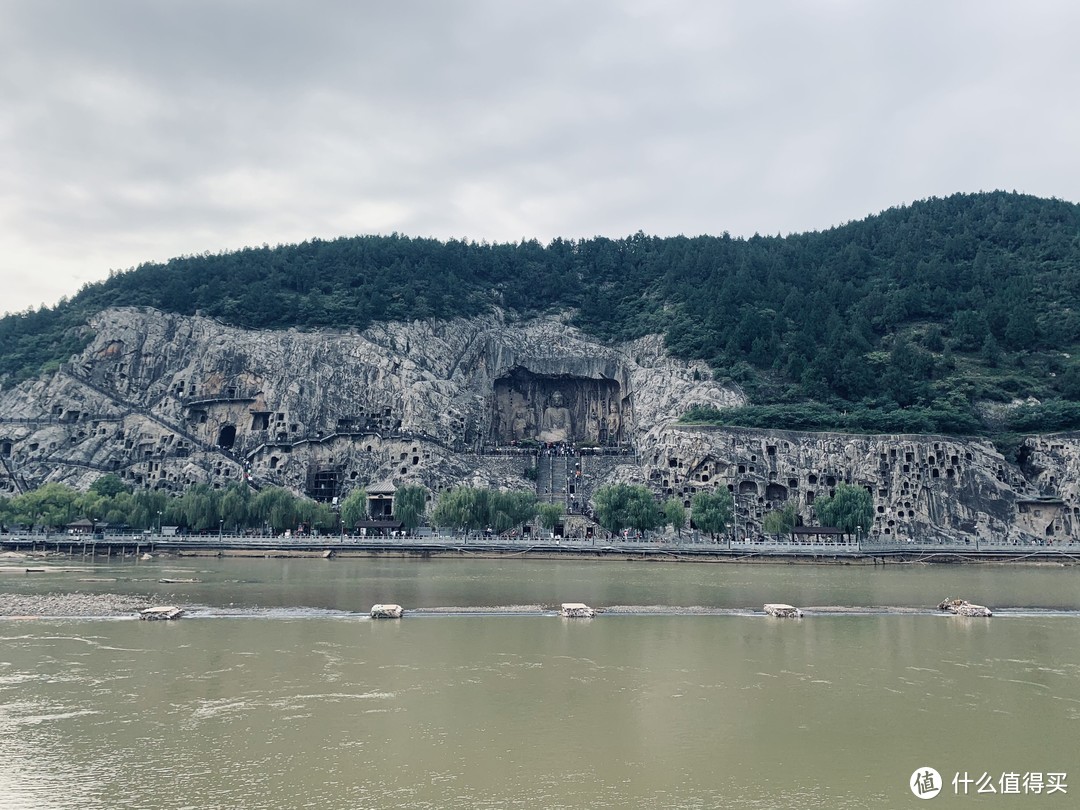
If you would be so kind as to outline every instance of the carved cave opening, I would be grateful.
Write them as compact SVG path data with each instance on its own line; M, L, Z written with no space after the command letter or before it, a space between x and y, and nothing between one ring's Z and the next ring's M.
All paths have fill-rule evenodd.
M306 491L310 498L318 502L325 503L331 503L341 495L342 471L338 468L328 468L309 469Z
M519 366L495 381L492 401L491 440L503 444L530 440L555 443L566 442L604 445L617 445L625 441L624 428L625 413L624 396L617 381L605 378L598 379L565 375L542 375Z
M775 502L780 502L788 500L788 489L782 485L775 483L769 483L766 488L766 499Z
M236 427L233 425L225 425L221 427L218 435L217 446L224 449L231 449L234 445L236 437Z
M1041 467L1034 462L1035 451L1031 444L1026 442L1021 444L1016 453L1016 461L1022 475L1029 481L1034 481L1043 471Z

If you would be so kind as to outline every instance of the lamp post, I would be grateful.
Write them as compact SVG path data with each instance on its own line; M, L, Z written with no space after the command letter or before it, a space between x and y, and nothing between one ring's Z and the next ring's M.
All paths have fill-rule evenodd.
M219 522L219 541L220 541L223 535L223 525L224 519L220 517Z
M162 511L158 510L157 513L157 533L160 537L162 530Z
M862 527L860 525L856 527L856 539L857 551L861 551L861 533Z
M733 493L733 505L734 537L734 541L737 545L739 540L738 535L739 525L738 527L739 515L739 502L737 492L737 486L735 491ZM744 540L746 536L744 532Z

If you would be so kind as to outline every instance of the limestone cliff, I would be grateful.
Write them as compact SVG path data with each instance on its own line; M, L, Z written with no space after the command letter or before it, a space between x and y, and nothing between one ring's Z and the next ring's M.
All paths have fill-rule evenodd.
M116 472L137 486L177 489L198 481L276 483L326 499L373 482L421 482L434 491L457 484L538 488L540 496L582 503L599 484L619 480L647 483L660 495L689 500L697 490L730 485L737 494L740 525L753 533L766 511L794 498L804 521L813 523L813 500L843 481L865 485L874 493L876 516L871 532L898 537L940 534L1040 539L1076 536L1079 504L1080 436L1041 437L1027 440L1019 467L1007 464L987 441L920 436L852 436L690 428L673 423L692 404L728 407L745 402L742 392L714 383L709 368L668 358L658 336L614 346L598 342L556 317L515 322L500 313L467 320L383 324L361 332L243 331L206 318L168 315L154 310L125 308L103 311L90 323L95 339L58 372L0 393L0 489L14 491L56 480L82 487L104 472ZM523 475L534 463L529 446L548 441L589 445L597 451L576 461L545 456L535 485Z

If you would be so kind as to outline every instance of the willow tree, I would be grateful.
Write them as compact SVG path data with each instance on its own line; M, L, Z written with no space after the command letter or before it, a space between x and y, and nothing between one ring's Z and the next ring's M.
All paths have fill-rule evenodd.
M478 490L468 487L456 487L450 490L444 490L440 495L432 514L432 520L438 526L443 526L455 529L471 529L479 525L480 507L477 496Z
M813 506L821 526L834 527L848 534L854 533L860 527L868 528L873 518L873 501L870 492L863 487L841 483L836 486L834 495L817 498Z
M671 498L663 504L663 510L666 520L676 531L679 536L681 536L681 531L686 522L687 511L682 502L677 498Z
M403 485L396 490L393 497L393 515L410 532L416 529L422 521L426 506L428 492L425 487L414 485Z
M251 489L244 485L233 483L228 486L221 500L221 518L224 524L236 531L250 525Z
M275 532L279 532L296 527L298 520L297 498L290 492L282 487L265 487L254 499L252 513L259 519L270 526Z
M655 528L663 522L663 514L653 495L646 487L638 485L617 484L601 487L596 491L593 501L598 521L606 530L616 533L625 528L633 528L643 532Z
M557 525L562 518L564 513L564 508L561 504L545 503L539 505L537 512L541 526L545 529L550 531Z
M71 488L59 483L51 482L35 490L19 495L12 499L11 508L15 522L28 526L59 527L64 526L75 518L75 503L78 493ZM91 519L101 520L101 515L90 515Z
M369 505L368 496L364 488L355 488L340 502L340 511L342 526L349 531L355 528L358 523L366 519L369 514Z
M534 492L523 490L496 492L492 496L490 508L491 513L490 517L492 528L501 533L530 520L537 512L537 498Z
M696 527L716 539L717 535L726 531L734 513L734 500L731 492L726 489L722 489L714 493L700 492L695 495L691 503L691 513L693 522Z
M774 535L790 534L796 525L797 517L795 503L789 503L780 509L771 511L764 516L762 526L764 533Z

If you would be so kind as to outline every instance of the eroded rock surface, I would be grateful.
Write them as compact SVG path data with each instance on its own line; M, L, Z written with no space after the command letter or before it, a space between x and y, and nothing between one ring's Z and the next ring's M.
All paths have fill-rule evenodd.
M689 502L697 491L732 486L741 534L754 535L767 512L793 501L804 524L814 524L814 501L844 482L867 487L874 499L874 517L863 536L902 540L939 537L1049 544L1079 537L1080 503L1080 435L1033 437L1023 447L1020 465L1009 465L988 441L928 436L861 436L679 426L675 422L692 404L726 408L746 402L740 391L718 384L706 365L668 358L658 335L620 344L603 344L555 317L516 322L499 313L471 319L382 324L357 332L245 331L206 318L170 315L147 309L122 308L104 311L93 320L94 341L59 371L0 393L0 491L14 492L56 480L84 488L103 473L115 472L136 486L179 490L198 481L220 486L246 478L258 486L272 482L325 499L374 482L421 483L434 492L454 484L536 489L544 499L584 504L598 485L615 482L646 483L660 496ZM525 446L540 442L595 444L596 455L540 457L537 473L525 474L537 461Z

